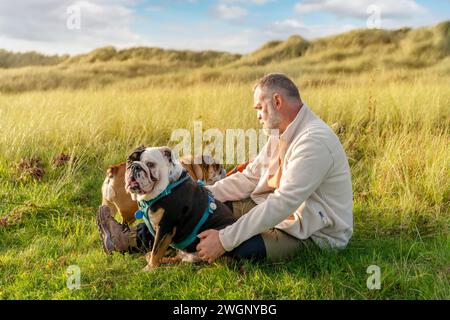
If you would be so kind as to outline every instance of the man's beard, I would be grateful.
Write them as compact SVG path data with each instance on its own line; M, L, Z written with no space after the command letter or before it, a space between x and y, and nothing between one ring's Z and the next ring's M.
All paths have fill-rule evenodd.
M267 136L276 135L278 135L279 131L279 127L281 123L281 119L280 115L275 109L272 103L272 101L268 101L268 118L266 122L264 122L263 128L264 132Z

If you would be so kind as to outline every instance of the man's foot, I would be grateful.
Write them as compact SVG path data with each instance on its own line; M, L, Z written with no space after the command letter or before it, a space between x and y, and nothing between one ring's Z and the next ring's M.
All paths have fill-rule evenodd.
M123 225L119 223L111 216L111 212L109 206L104 205L99 208L97 215L97 224L102 244L104 250L107 254L111 254L113 251L117 251L123 253L127 252L129 250L130 238L130 230L127 225Z

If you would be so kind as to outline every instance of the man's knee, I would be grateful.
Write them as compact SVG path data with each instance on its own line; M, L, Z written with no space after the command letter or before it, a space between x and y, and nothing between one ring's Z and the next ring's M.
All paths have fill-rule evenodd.
M262 233L261 235L266 249L267 259L271 261L277 261L286 259L291 258L297 254L302 250L311 245L312 241L309 239L301 240L294 237L290 235L279 229L274 228L270 230Z

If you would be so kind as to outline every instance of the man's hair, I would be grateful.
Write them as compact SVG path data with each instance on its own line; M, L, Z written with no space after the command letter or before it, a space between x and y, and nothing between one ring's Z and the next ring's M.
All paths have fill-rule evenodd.
M288 78L285 74L279 73L272 73L266 75L257 81L253 88L254 92L259 86L261 89L265 89L276 90L283 89L285 93L286 93L288 97L296 98L300 100L300 96L298 88L292 80Z

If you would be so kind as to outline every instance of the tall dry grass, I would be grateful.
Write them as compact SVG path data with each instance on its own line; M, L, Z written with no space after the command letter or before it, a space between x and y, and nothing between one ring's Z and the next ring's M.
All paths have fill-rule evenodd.
M403 232L412 233L416 230L426 233L449 228L450 154L450 91L445 77L423 74L404 79L400 76L394 82L382 79L396 79L396 74L386 71L344 78L329 82L326 77L314 84L296 75L304 101L337 132L346 150L352 170L357 230L362 234L379 235ZM142 143L149 145L167 145L173 130L179 128L192 129L193 121L202 121L204 129L217 128L223 131L230 128L259 128L252 106L251 84L219 84L210 83L187 86L153 87L146 89L128 90L121 84L106 89L77 91L61 90L4 95L0 96L0 161L6 169L24 156L38 156L49 162L54 155L60 152L70 153L79 159L77 166L95 168L95 174L101 177L105 168L112 163L123 161L130 150Z

